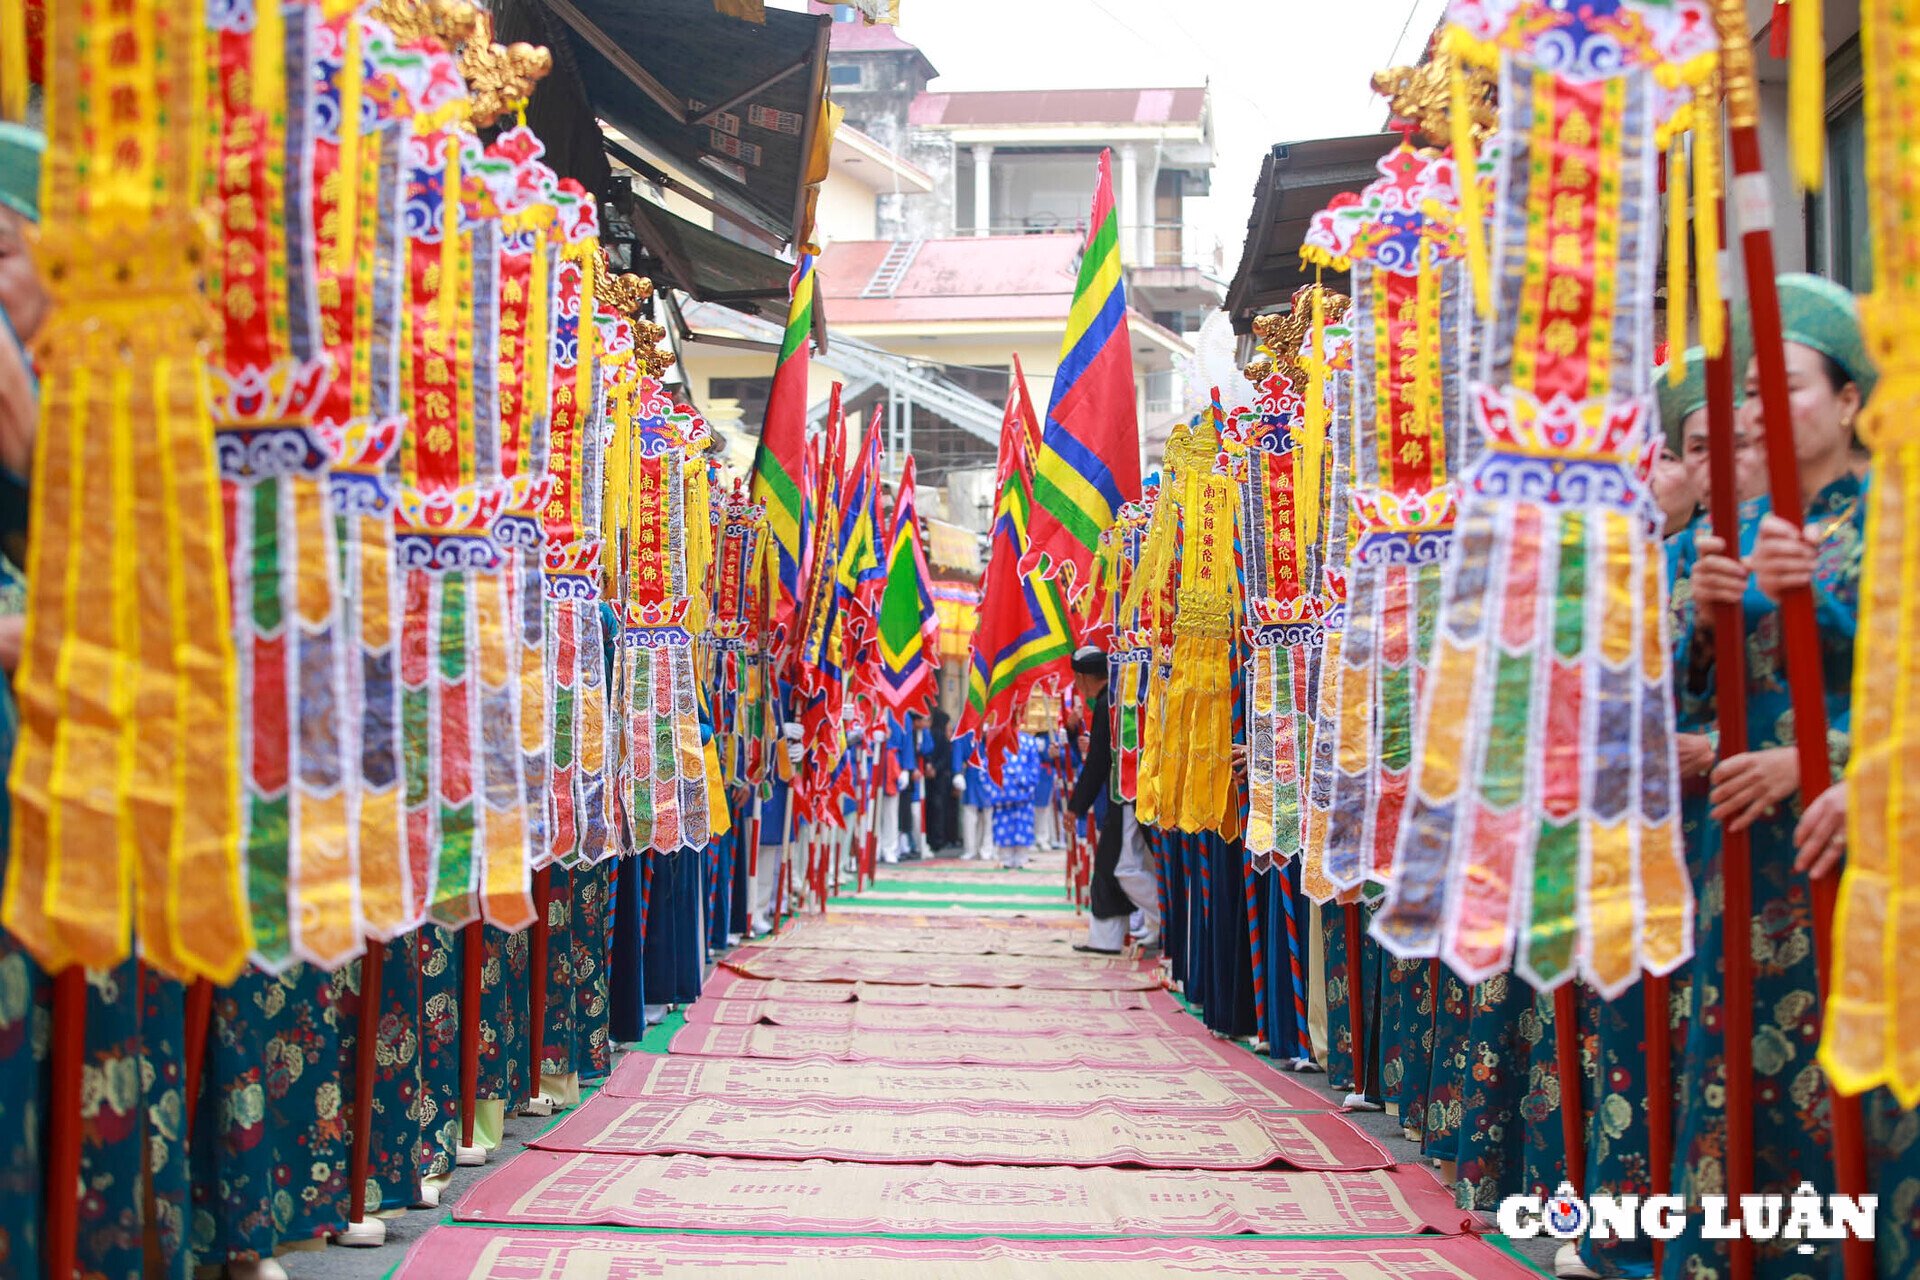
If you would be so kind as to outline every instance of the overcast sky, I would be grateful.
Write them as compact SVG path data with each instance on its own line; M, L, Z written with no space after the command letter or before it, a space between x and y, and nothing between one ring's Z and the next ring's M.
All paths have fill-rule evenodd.
M1261 160L1273 143L1370 132L1385 123L1385 103L1367 87L1373 71L1415 59L1444 10L1446 0L901 0L900 35L921 47L940 72L935 90L1031 88L1164 87L1211 84L1218 152L1213 197L1191 213L1204 218L1225 245L1227 273L1236 266Z

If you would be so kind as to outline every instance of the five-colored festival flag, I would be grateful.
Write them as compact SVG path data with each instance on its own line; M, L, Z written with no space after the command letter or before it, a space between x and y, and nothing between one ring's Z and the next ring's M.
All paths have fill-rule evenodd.
M776 652L793 641L805 583L801 566L806 539L804 476L807 447L807 392L810 336L813 325L814 256L803 252L792 277L790 309L752 475L752 499L765 507L769 545L766 561L770 602L770 621L774 631Z
M910 455L905 462L894 507L883 593L879 604L878 637L879 696L896 716L929 712L936 692L935 659L938 622L929 586L930 576L919 534L915 496L915 462Z
M1117 217L1111 186L1111 152L1102 151L1089 231L1050 400L1032 488L1035 506L1026 565L1050 577L1063 574L1075 592L1087 582L1099 539L1124 504L1141 496L1140 442Z
M883 573L880 542L886 531L880 518L881 444L882 419L877 404L847 487L842 510L838 562L834 580L843 634L843 661L848 670L854 669L873 636L875 612Z
M998 494L989 561L983 584L979 626L973 635L967 703L959 731L974 733L976 758L987 760L993 773L1016 742L1020 717L1037 683L1062 671L1072 648L1065 605L1057 583L1024 566L1033 500L1032 447L1033 415L1023 376L1016 363L1015 386L1010 390L1001 432Z

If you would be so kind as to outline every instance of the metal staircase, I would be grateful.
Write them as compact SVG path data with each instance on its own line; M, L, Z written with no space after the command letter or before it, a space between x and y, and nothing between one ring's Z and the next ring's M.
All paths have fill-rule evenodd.
M876 384L887 388L889 399L939 414L997 450L1004 407L990 403L936 373L916 368L905 358L835 331L828 352L813 359L844 374L849 397ZM713 303L687 301L681 311L692 327L715 329L757 341L777 350L785 332L782 324L761 317L745 315ZM819 421L825 417L826 401L810 406L809 421Z
M909 240L896 240L892 242L878 267L861 292L861 299L885 299L893 296L924 244L923 237Z

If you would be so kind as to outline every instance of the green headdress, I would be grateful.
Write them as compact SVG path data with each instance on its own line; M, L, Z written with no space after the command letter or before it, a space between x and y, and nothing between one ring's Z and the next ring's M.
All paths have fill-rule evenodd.
M45 147L45 136L37 131L15 123L0 122L0 203L33 222L39 221L39 194L41 161Z
M1777 279L1784 340L1805 346L1830 358L1859 389L1863 401L1870 397L1878 377L1862 333L1856 300L1845 287L1823 278L1804 274L1784 274Z
M1661 421L1669 450L1677 457L1682 454L1682 426L1688 417L1706 406L1706 355L1703 347L1695 346L1684 353L1685 373L1682 382L1675 386L1667 377L1667 366L1660 366L1655 372Z

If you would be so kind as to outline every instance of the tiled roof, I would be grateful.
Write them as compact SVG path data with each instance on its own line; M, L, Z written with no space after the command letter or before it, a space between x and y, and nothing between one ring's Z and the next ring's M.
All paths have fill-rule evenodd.
M860 52L918 51L918 47L900 38L896 26L889 24L869 24L857 19L852 22L835 22L831 28L829 48L831 53ZM808 11L814 14L831 14L834 6L817 0L810 0Z
M891 241L852 241L829 244L821 258L816 275L834 325L922 321L1009 320L1064 321L1071 304L1081 237L1075 233L1022 236L962 237L925 240L889 297L861 297L892 245Z
M1205 87L1159 88L923 93L911 104L910 123L926 126L1062 125L1113 124L1198 124L1203 118L1207 93Z

